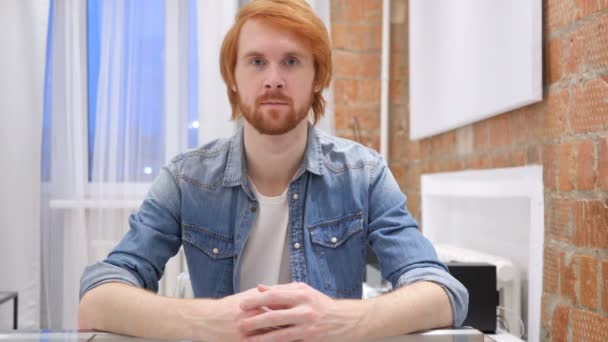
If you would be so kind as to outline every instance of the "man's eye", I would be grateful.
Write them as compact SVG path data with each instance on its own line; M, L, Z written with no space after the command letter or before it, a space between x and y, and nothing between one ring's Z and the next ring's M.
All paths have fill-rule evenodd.
M294 57L289 57L285 62L286 65L289 66L294 66L299 64L299 60L298 59Z
M265 62L263 59L259 58L253 58L250 60L250 64L256 66L262 66L266 63Z

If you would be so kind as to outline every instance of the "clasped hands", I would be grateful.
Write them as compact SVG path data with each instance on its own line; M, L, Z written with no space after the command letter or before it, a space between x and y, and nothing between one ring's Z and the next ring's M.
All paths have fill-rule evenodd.
M357 327L363 316L362 312L356 301L350 300L335 300L310 287L304 283L291 283L272 286L260 285L256 288L245 292L238 305L240 310L236 317L236 327L242 340L249 342L284 341L351 341L356 340Z

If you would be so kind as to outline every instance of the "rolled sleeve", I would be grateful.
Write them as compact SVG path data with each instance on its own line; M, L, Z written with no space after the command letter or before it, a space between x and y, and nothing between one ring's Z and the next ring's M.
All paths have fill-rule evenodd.
M80 280L80 287L79 298L81 299L87 292L96 287L105 283L116 282L125 283L137 287L142 287L137 278L128 271L120 267L104 262L98 262L87 267L84 272Z
M460 327L467 316L469 295L467 289L456 279L452 275L445 271L434 267L424 267L413 269L401 275L397 282L397 288L421 281L427 281L435 283L441 286L445 291L449 299L451 305L453 316L453 323L454 327Z

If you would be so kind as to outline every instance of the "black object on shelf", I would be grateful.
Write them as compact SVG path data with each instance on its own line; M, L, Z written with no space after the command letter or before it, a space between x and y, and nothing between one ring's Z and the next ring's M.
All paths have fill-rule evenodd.
M451 263L446 263L450 273L466 287L469 293L469 299L468 314L462 326L470 326L479 330L485 333L495 333L496 329L497 316L496 313L499 302L499 294L497 290L497 286L496 269L495 265L484 263L474 263L455 262Z
M13 326L14 330L18 330L18 292L10 292L0 291L0 305L7 301L11 300L12 298L13 302Z

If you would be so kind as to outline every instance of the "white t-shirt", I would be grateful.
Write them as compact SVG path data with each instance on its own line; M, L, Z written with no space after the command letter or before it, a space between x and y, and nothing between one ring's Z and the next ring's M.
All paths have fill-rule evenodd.
M259 284L273 285L291 282L291 274L289 252L287 241L288 210L287 189L280 195L275 197L267 197L259 193L250 180L251 186L259 202L259 206L254 224L244 247L240 263L240 291L245 291L255 287Z

